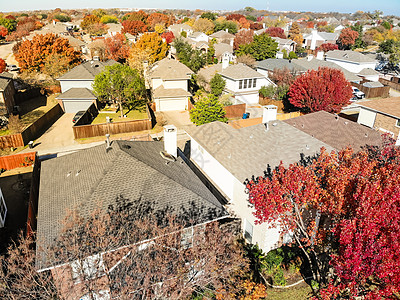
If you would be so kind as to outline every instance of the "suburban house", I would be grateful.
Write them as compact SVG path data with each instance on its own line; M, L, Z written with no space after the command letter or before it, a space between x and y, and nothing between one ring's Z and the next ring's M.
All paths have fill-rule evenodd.
M61 92L63 93L56 97L66 113L75 113L81 110L85 110L94 102L96 102L96 98L91 91L95 76L99 74L104 70L105 66L110 66L118 62L111 60L104 62L96 60L92 60L83 63L75 67L70 71L58 78L61 86Z
M360 73L364 69L370 69L375 70L376 64L377 66L377 61L361 53L350 50L335 50L331 51L328 51L325 56L325 61L332 62L346 69L347 70L356 74Z
M224 58L228 60L229 62L233 62L235 61L235 57L234 53L233 48L234 47L229 44L223 43L216 43L218 44L214 44L215 54L216 59L217 57L218 62L222 62L222 61Z
M112 23L108 23L106 26L108 27L106 37L110 37L114 36L118 33L121 33L122 29L122 25L120 24Z
M360 124L376 129L389 134L396 140L396 145L400 145L400 98L398 97L396 98L391 98L379 99L370 101L366 101L359 104L360 110L357 122Z
M192 35L193 31L192 27L187 24L173 24L168 27L169 32L170 31L173 32L174 36L177 37L181 36L182 34L182 32L186 32L186 36Z
M267 252L279 246L281 242L288 241L286 237L281 237L278 228L270 229L268 224L255 224L256 219L253 213L253 209L248 201L244 183L249 178L263 176L266 169L272 169L282 163L287 166L300 160L300 155L312 156L318 152L322 146L331 151L333 148L319 140L284 122L276 120L277 106L269 105L264 108L263 123L248 127L236 129L222 122L214 122L196 127L190 127L185 130L190 137L190 158L199 169L207 175L215 186L223 193L228 200L227 210L242 219L243 232L247 241L258 245L263 251Z
M331 62L313 58L313 56L310 56L306 59L295 59L289 60L280 58L276 59L272 58L257 62L257 72L267 76L271 75L274 71L276 69L280 70L286 68L292 72L296 74L301 74L309 70L318 70L319 67L327 67L341 70L348 81L353 82L360 83L362 80L362 78L340 66Z
M210 35L210 39L216 38L214 39L216 39L218 43L226 43L231 45L232 46L233 46L235 35L232 34L228 32L228 29L224 30L221 30Z
M83 41L79 39L69 35L64 37L67 39L68 39L69 43L74 49L76 51L83 53L83 54L87 54L89 51L89 50L87 46L86 42Z
M278 47L279 51L281 51L285 50L287 53L288 54L293 51L293 53L296 49L296 47L297 43L290 39L284 39L277 37L272 37L272 39L278 43Z
M155 63L149 71L150 84L152 93L153 101L156 106L156 111L185 110L188 108L188 103L189 99L192 95L188 90L190 80L193 73L188 67L178 61L173 59L166 58Z
M382 143L381 132L361 125L355 122L350 121L337 115L329 113L325 111L320 111L285 120L284 122L302 131L327 144L338 151L350 146L357 152L361 150L365 145L378 146Z
M369 68L364 68L366 69L362 69L359 73L358 71L357 75L365 79L366 80L372 81L374 82L378 82L380 77L380 73L377 71L373 69Z
M206 34L202 32L194 32L187 36L187 38L192 40L196 42L207 42L207 44L209 40L209 36Z
M308 49L314 50L320 46L325 43L329 43L336 44L336 42L340 34L339 32L330 33L326 32L319 32L315 29L313 29L311 33L306 35L304 35L304 38L303 47L310 48Z
M60 157L44 161L41 168L37 232L36 265L38 272L50 271L56 282L61 282L60 286L65 287L59 292L67 299L92 299L86 295L87 290L79 279L76 268L78 262L74 258L69 261L52 261L43 249L54 244L62 229L62 222L67 211L78 208L83 217L89 217L93 210L99 207L106 212L109 205L116 206L118 198L122 197L127 201L123 209L131 208L136 217L145 217L150 214L161 220L169 213L175 214L180 219L189 223L185 228L205 228L205 224L230 217L223 206L189 167L182 158L177 155L177 129L171 125L165 128L164 141L140 142L118 141L93 147ZM89 267L94 256L103 264L108 264L101 274L96 273L96 277L106 279L105 272L112 276L115 269L123 260L126 253L119 255L120 248L109 251L96 252L86 258L82 258ZM114 252L120 257L112 262L106 259L109 252ZM105 290L101 294L111 296L113 291ZM106 299L99 297L96 293L96 299ZM186 231L190 235L194 231Z
M233 65L229 63L228 58L225 58L222 63L209 66L201 69L198 73L199 83L209 90L209 83L216 73L220 74L226 82L225 88L223 93L232 95L236 99L247 104L259 104L259 89L263 86L273 85L274 83L264 75L241 63Z
M13 75L12 74L7 72L2 72L4 73L0 73L0 115L4 115L9 114L13 112L14 104L15 106L14 96L16 92L14 85L13 79Z

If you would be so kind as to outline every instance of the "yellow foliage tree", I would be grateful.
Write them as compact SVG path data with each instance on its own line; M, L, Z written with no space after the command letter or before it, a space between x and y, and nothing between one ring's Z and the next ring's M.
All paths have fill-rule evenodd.
M192 27L193 27L194 23L195 23L195 19L191 18L193 19L190 19L184 23L186 24Z
M142 76L144 76L145 66L146 68L146 63L144 62L149 62L151 54L149 49L141 49L134 45L131 49L129 54L128 61L129 66L133 69L135 69L139 71Z
M149 62L150 64L162 59L165 58L168 50L168 46L156 32L145 32L141 37L135 46L139 49L145 50L149 50L150 56Z
M194 23L193 27L194 31L202 32L208 35L212 34L214 31L214 24L211 20L207 19L199 18Z
M155 25L154 28L155 32L160 33L158 34L162 34L165 30L165 27L163 23L159 23Z

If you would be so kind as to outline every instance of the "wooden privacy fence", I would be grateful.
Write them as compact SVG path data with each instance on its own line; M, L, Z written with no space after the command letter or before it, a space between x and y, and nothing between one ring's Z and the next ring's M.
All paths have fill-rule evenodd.
M400 91L400 83L398 83L391 81L388 80L383 78L379 78L379 80L381 83L394 89Z
M43 92L42 92L41 88L32 88L34 89L29 89L22 92L17 92L14 96L14 101L16 105L18 105L28 100L38 97L43 96Z
M79 120L73 127L74 139L88 138L92 137L103 136L106 134L116 134L134 132L146 130L151 130L155 122L155 116L151 112L151 108L148 106L146 106L146 110L148 117L148 119L135 120L131 121L117 122L97 124L79 125ZM87 114L90 109L93 105L88 108Z
M24 153L5 156L1 156L0 159L0 169L11 170L17 168L29 166L33 164L35 160L35 158L36 152L30 152L28 153Z
M37 156L36 152L34 158L34 166L32 176L29 196L29 200L27 220L27 235L29 235L36 230L37 220L38 201L39 193L40 170L41 163Z
M5 149L13 147L19 147L24 146L24 141L21 134L11 134L13 135L8 135L0 136L0 149Z
M373 98L380 97L384 98L389 97L389 92L390 88L389 86L377 87L372 88L363 86L362 83L364 83L363 81L361 84L353 83L351 84L356 87L360 90L365 93L365 98ZM364 81L367 82L369 81Z

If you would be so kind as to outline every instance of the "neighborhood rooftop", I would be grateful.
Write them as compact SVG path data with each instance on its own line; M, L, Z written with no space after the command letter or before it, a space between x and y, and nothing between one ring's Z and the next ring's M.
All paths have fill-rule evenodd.
M324 111L320 111L283 121L325 143L338 150L340 150L350 145L356 152L366 145L371 145L376 146L381 144L381 134L380 132L330 113Z
M163 149L163 142L141 142L115 141L108 150L106 145L101 145L43 162L41 169L38 215L38 241L42 242L37 247L50 244L58 237L62 226L62 221L67 211L78 208L83 217L87 217L99 206L106 210L109 205L114 205L117 197L121 196L132 202L138 201L137 205L144 205L148 202L154 209L154 213L167 210L176 213L179 217L191 219L197 224L211 220L226 214L221 204L179 156L175 161L168 161L159 154ZM37 267L40 269L48 266L43 257L37 259Z
M111 59L105 62L104 62L96 60L88 61L81 64L75 67L70 71L58 78L58 80L74 80L78 79L83 80L92 80L96 77L95 76L102 72L104 70L105 66L110 66L118 62L111 60Z
M150 78L158 78L171 80L178 79L190 79L191 75L193 71L183 64L178 61L173 59L165 58L155 64L155 66L151 69L150 74Z
M366 101L358 104L359 106L367 108L367 109L379 112L392 116L396 118L400 118L400 97L394 97L396 98L375 99L377 100Z
M244 128L235 129L227 124L220 122L213 122L193 128L186 129L189 135L241 182L252 176L262 176L264 171L270 166L272 169L282 161L286 165L299 161L301 153L307 156L313 155L320 151L321 146L329 150L333 150L333 148L319 140L279 120L268 122L268 130L264 124L260 124Z

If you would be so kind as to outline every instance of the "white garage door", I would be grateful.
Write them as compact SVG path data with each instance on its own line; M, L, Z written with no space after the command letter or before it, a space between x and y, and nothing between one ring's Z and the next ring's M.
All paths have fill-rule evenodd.
M171 111L178 110L183 111L181 110L186 110L188 103L188 99L186 98L175 98L173 99L160 99L159 102L159 107L158 111Z
M375 121L376 116L376 112L371 111L363 108L360 108L360 111L357 122L360 124L373 128Z
M65 113L75 113L79 111L84 111L88 109L88 108L92 103L92 101L90 100L81 100L69 101L63 100L63 104Z

